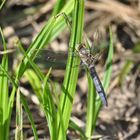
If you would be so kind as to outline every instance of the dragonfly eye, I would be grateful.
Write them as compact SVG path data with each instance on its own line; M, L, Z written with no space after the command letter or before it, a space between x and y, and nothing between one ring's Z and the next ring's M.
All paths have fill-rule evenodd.
M85 48L85 44L81 43L82 44L77 44L76 46L76 50L80 51L81 49Z

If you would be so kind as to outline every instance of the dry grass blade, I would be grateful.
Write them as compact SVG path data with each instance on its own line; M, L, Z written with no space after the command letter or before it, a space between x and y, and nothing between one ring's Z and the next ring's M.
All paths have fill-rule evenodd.
M0 51L0 55L2 55L12 53L16 50L14 49L10 49L5 51Z

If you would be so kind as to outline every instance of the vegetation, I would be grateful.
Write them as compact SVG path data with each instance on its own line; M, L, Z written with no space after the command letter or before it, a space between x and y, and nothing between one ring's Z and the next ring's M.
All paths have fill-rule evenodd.
M31 110L28 103L28 99L24 95L20 85L21 80L24 76L27 81L28 81L32 88L34 93L39 101L38 108L43 111L47 124L46 128L49 130L49 134L47 134L51 140L63 140L67 139L67 132L72 129L76 133L78 133L79 138L84 140L86 139L90 140L94 134L96 125L101 107L102 107L102 103L100 99L96 94L96 91L92 79L87 69L86 71L88 82L88 87L85 125L84 128L80 127L77 122L71 119L72 114L73 102L76 95L76 87L78 79L80 60L78 56L75 57L71 52L75 53L75 48L77 44L83 43L85 40L89 40L88 37L85 39L84 22L85 0L57 0L57 1L50 17L42 29L38 34L34 40L30 45L26 51L19 39L16 43L18 51L22 54L22 59L19 64L16 65L17 69L12 73L9 67L9 56L12 51L7 50L7 44L5 38L3 34L2 27L0 29L3 47L2 56L0 67L0 140L8 140L10 136L10 132L11 118L14 112L14 108L16 108L16 123L15 140L21 140L25 138L23 128L24 120L23 114L26 113L30 122L35 140L40 139L37 132L36 123ZM70 36L68 57L66 67L64 78L62 85L61 94L59 95L56 89L55 81L53 81L50 77L52 70L51 66L45 75L34 61L39 55L40 51L45 47L52 43L57 37L67 29L70 31ZM107 56L105 62L105 66L103 82L102 81L105 91L108 90L111 80L112 69L113 51L113 39L112 30L109 26L109 40ZM133 65L133 61L130 60L125 63L123 68L118 77L119 84L121 87L126 76L130 71ZM0 6L0 10L4 7L4 0ZM136 46L133 50L134 53L138 47ZM138 50L135 52L140 52ZM69 23L72 22L72 25Z

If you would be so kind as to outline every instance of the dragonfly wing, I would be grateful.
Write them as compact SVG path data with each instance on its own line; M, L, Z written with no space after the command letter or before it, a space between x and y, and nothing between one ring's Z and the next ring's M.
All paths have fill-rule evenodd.
M55 51L48 49L41 49L39 52L39 56L38 54L37 58L42 58L40 59L44 58L48 60L49 60L49 59L53 61L53 59L57 59L59 56L61 60L62 57L62 59L66 59L68 56L68 54L72 55L74 57L78 56L78 54L75 50L75 52L70 51L72 50L66 51ZM32 51L34 52L39 51L37 49L35 50Z
M78 56L78 54L75 50L75 52L73 52L69 50L68 52L66 51L54 51L50 49L41 49L35 59L35 62L41 66L41 68L47 68L52 67L54 69L65 69L66 63L67 63L68 53L74 57ZM37 52L38 50L36 49L32 51L34 52L33 53Z

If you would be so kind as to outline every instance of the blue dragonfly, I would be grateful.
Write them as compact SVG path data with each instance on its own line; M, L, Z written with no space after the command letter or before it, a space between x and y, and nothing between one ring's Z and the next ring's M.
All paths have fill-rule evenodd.
M86 46L84 45L86 44L80 44L78 45L77 45L76 49L78 53L80 58L81 58L81 62L87 67L93 80L96 90L98 93L102 101L105 106L108 106L106 95L103 87L98 75L96 71L94 62L95 60L95 56L92 56L94 55L90 52L92 51L87 50Z
M77 54L80 58L83 65L87 67L93 80L96 90L100 97L102 101L105 106L108 106L106 95L104 89L97 73L95 67L95 61L97 56L98 58L98 54L96 55L95 56L92 52L98 51L96 50L91 50L88 48L87 48L85 44L81 43L81 44L76 45L76 50L77 51L73 52L74 57L76 55L77 57ZM57 69L61 68L65 68L66 61L67 60L63 58L68 56L67 55L66 53L61 51L56 53L53 52L49 50L43 49L43 54L39 55L40 56L37 58L40 62L44 60L42 59L45 58L44 64L45 63L45 61L49 68L50 67L54 67L52 66L59 68ZM38 58L40 57L41 59L39 60Z

